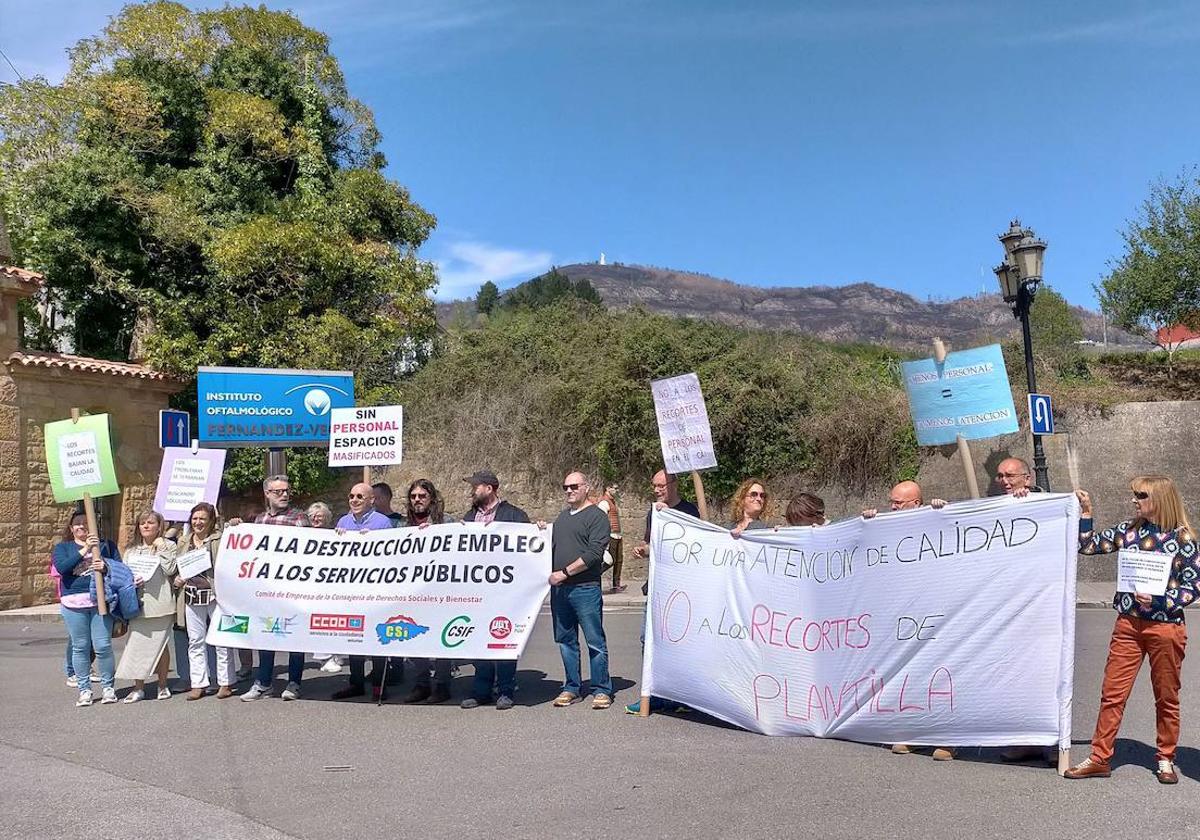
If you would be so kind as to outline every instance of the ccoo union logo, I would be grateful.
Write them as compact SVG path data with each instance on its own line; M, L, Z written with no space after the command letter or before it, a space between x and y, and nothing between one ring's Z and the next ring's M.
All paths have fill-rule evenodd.
M310 630L317 631L336 631L352 633L363 633L365 628L365 616L361 615L339 614L324 614L318 613L310 616Z
M414 618L403 615L398 615L390 618L385 622L376 625L376 630L380 643L385 645L392 641L403 642L428 632L430 627L417 624Z
M455 648L465 643L474 630L470 617L466 615L461 615L451 619L444 627L441 636L442 645L448 648Z

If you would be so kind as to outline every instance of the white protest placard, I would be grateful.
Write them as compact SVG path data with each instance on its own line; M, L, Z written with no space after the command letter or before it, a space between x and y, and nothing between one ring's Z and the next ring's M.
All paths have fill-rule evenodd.
M329 466L375 466L401 464L402 457L403 406L381 406L331 409L330 417Z
M1078 503L1073 495L1040 494L1021 500L995 498L849 520L827 526L747 531L735 540L728 531L669 509L653 513L649 615L642 693L680 702L741 727L764 734L833 737L871 743L902 743L939 746L1069 745L1073 671Z
M226 453L225 449L200 449L192 450L182 447L169 447L163 450L163 458L155 499L155 508L167 521L187 521L194 506L202 502L206 502L215 506L218 500Z
M1163 596L1166 591L1175 556L1164 552L1145 551L1132 549L1123 549L1118 552L1117 591L1155 596Z
M486 526L469 523L339 534L332 530L243 524L226 529L221 536L215 583L218 596L217 618L209 624L208 643L221 646L338 654L384 655L466 659L517 659L530 636L548 589L552 528L541 530L534 524L494 522Z
M160 570L160 559L157 554L148 552L132 552L122 558L138 581L143 582L150 580L156 571Z
M698 378L694 372L684 375L652 381L651 385L665 468L669 474L677 474L716 467L717 463L706 407Z
M91 430L82 432L61 435L58 439L58 446L60 463L68 464L72 468L63 472L63 483L69 489L98 483L103 480L98 455L96 435Z
M186 580L209 571L212 567L210 550L206 547L202 547L188 552L178 557L177 563L179 577Z

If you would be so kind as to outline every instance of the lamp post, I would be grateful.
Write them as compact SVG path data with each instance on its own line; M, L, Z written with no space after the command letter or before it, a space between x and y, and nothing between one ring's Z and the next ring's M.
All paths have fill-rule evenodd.
M1032 229L1022 228L1018 219L1013 219L1009 229L998 237L1005 250L1005 260L994 270L1000 285L1004 301L1012 307L1014 316L1021 321L1028 393L1037 393L1033 359L1029 315L1037 288L1042 280L1043 260L1047 244L1036 237ZM1035 482L1043 490L1050 491L1047 466L1041 436L1034 434L1033 438Z

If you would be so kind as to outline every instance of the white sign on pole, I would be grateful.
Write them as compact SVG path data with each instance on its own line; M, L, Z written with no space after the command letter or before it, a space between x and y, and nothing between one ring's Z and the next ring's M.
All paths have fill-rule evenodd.
M179 577L186 580L209 571L212 567L210 550L206 547L202 547L188 552L178 557L177 563Z
M698 378L694 372L679 376L657 380L651 383L665 468L669 474L677 474L716 467L717 463L706 407Z
M552 527L540 531L534 524L496 522L486 525L458 522L424 528L388 529L362 533L241 523L222 533L215 580L219 609L206 637L210 644L243 648L465 659L517 659L530 636L549 586Z
M1131 549L1122 549L1118 553L1117 591L1155 596L1163 596L1167 588L1175 556L1164 552L1156 552Z
M329 467L357 466L375 466L400 464L402 460L403 406L335 408L330 413Z
M767 734L830 737L873 743L902 743L939 746L1070 745L1078 506L1074 495L1038 494L1019 501L1004 497L848 520L828 526L747 531L735 540L728 531L669 509L653 513L649 614L642 693L682 703L749 730Z

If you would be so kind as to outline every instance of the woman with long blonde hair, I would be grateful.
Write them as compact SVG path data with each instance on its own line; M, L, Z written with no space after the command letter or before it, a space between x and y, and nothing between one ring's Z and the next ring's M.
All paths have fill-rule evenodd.
M768 493L762 480L752 476L743 481L735 491L731 501L732 522L730 527L735 538L745 531L765 528L769 527L766 521L770 502Z
M1165 554L1172 558L1168 583L1162 596L1117 591L1113 607L1119 612L1111 639L1101 692L1100 706L1089 758L1067 771L1066 778L1076 779L1111 776L1110 762L1124 709L1144 658L1148 657L1156 710L1157 748L1157 780L1164 784L1175 784L1179 780L1173 763L1180 730L1179 690L1187 637L1183 609L1197 599L1200 574L1200 549L1186 515L1182 499L1172 479L1159 475L1144 475L1131 480L1132 516L1113 528L1094 533L1091 500L1087 491L1076 491L1081 505L1080 552L1089 555L1117 552L1128 549Z
M154 510L146 510L137 517L135 534L126 552L126 559L135 562L139 556L153 557L154 562L145 579L134 578L141 588L143 608L141 614L130 621L128 639L116 670L116 678L134 680L134 689L125 696L123 703L135 703L145 698L145 681L153 675L157 680L157 699L168 699L171 695L168 685L170 662L168 643L175 620L176 604L171 582L177 571L177 546L165 537L166 528L163 517Z

